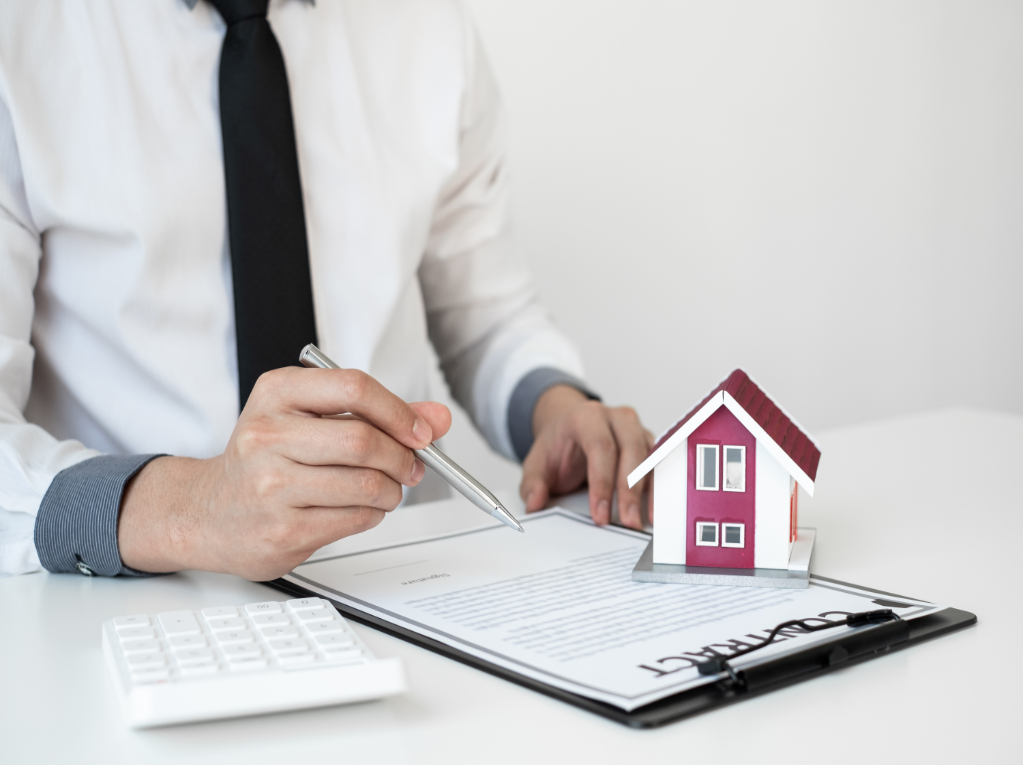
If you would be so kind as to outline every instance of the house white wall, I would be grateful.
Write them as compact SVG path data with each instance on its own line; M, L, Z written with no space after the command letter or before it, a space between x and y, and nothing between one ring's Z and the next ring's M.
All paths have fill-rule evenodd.
M687 499L688 439L684 439L654 470L654 503L655 525L653 559L654 563L686 564L687 530Z
M787 568L789 559L789 505L790 475L758 440L756 451L755 501L756 509L754 567L759 568Z

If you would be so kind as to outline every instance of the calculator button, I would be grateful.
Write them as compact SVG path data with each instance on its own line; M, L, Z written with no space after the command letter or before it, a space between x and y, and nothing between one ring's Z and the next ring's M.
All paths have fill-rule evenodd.
M355 647L333 646L324 646L323 650L327 652L329 660L359 659L363 657L363 653L360 649Z
M117 634L120 639L123 643L130 640L145 639L151 639L155 637L155 631L148 627L130 627L128 628L120 629Z
M207 620L208 627L215 632L227 630L244 630L247 626L244 620L239 618L216 618Z
M282 609L280 603L271 601L272 602L264 602L245 605L245 610L249 615L276 613L280 613Z
M150 653L133 654L126 656L126 660L130 668L153 666L161 666L166 665L166 658L161 653L155 652L148 652Z
M170 675L169 671L163 667L146 667L139 668L132 673L131 678L132 682L139 685L166 681Z
M315 634L336 632L344 630L344 625L342 621L337 620L331 621L320 621L307 623L303 625L308 631Z
M288 626L274 626L261 629L261 633L268 638L278 638L299 637L299 631L297 628Z
M161 646L159 640L133 640L122 643L122 650L127 654L161 652Z
M337 614L331 609L320 608L306 611L301 611L297 613L298 618L304 621L325 620L334 620Z
M186 677L195 676L199 676L215 674L219 671L220 667L215 661L206 661L187 665L180 668L181 675Z
M237 661L232 661L229 666L232 671L253 671L267 668L268 664L266 659L261 657L241 659Z
M338 650L354 646L354 640L348 635L341 633L331 633L317 636L316 641L319 646L328 651Z
M222 649L224 654L230 662L262 655L262 651L260 647L253 643L245 643L226 646Z
M320 598L305 598L303 599L295 599L287 601L288 607L293 611L297 611L309 609L314 609L323 607L324 603Z
M254 642L254 636L249 630L235 630L231 631L224 631L215 633L218 642L223 645L229 644L250 643Z
M149 617L145 615L134 615L130 616L125 616L115 617L113 621L115 626L119 629L123 627L141 627L150 626L151 623Z
M304 651L308 650L309 645L305 640L297 639L287 639L283 640L271 640L269 644L271 648L275 653Z
M291 666L312 663L315 659L314 653L309 652L302 652L304 653L284 654L277 656L277 662L283 666Z
M173 637L169 639L170 647L176 652L186 648L199 648L207 646L206 638L200 635L186 635Z
M229 618L238 616L238 609L234 607L211 607L202 609L202 614L207 620L215 618Z
M175 657L179 663L183 664L188 663L196 663L214 660L215 656L212 650L203 648L187 648L175 652Z
M261 626L272 625L287 625L291 623L289 617L280 613L274 614L260 614L252 617L252 621L256 624Z
M200 628L192 612L188 611L177 611L158 614L158 618L165 633L169 636L175 635L200 634Z

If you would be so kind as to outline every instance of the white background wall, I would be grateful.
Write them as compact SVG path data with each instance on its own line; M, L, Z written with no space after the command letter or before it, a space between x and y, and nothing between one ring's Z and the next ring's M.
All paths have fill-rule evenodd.
M1023 412L1023 2L868 0L854 2L727 0L468 0L504 93L512 127L516 241L558 323L581 344L591 383L612 403L632 403L654 432L668 425L737 365L747 370L812 432L954 404ZM461 418L447 448L484 479L509 486L515 472L482 452Z

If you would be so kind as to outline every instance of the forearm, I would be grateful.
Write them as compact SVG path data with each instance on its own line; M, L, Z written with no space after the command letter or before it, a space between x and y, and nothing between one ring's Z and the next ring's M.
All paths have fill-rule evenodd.
M215 460L200 460L175 457L160 457L147 464L125 487L117 529L117 537L121 558L125 565L135 570L156 573L193 569L218 571L217 561L208 559L201 542L204 538L202 523L204 515L203 498L208 496Z

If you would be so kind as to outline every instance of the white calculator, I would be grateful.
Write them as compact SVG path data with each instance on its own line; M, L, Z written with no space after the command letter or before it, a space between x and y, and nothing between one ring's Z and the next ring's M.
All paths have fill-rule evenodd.
M107 664L126 722L132 728L289 710L373 699L404 691L403 671L399 659L376 659L331 604L318 598L254 603L239 607L225 606L147 615L121 616L103 623L103 646Z

